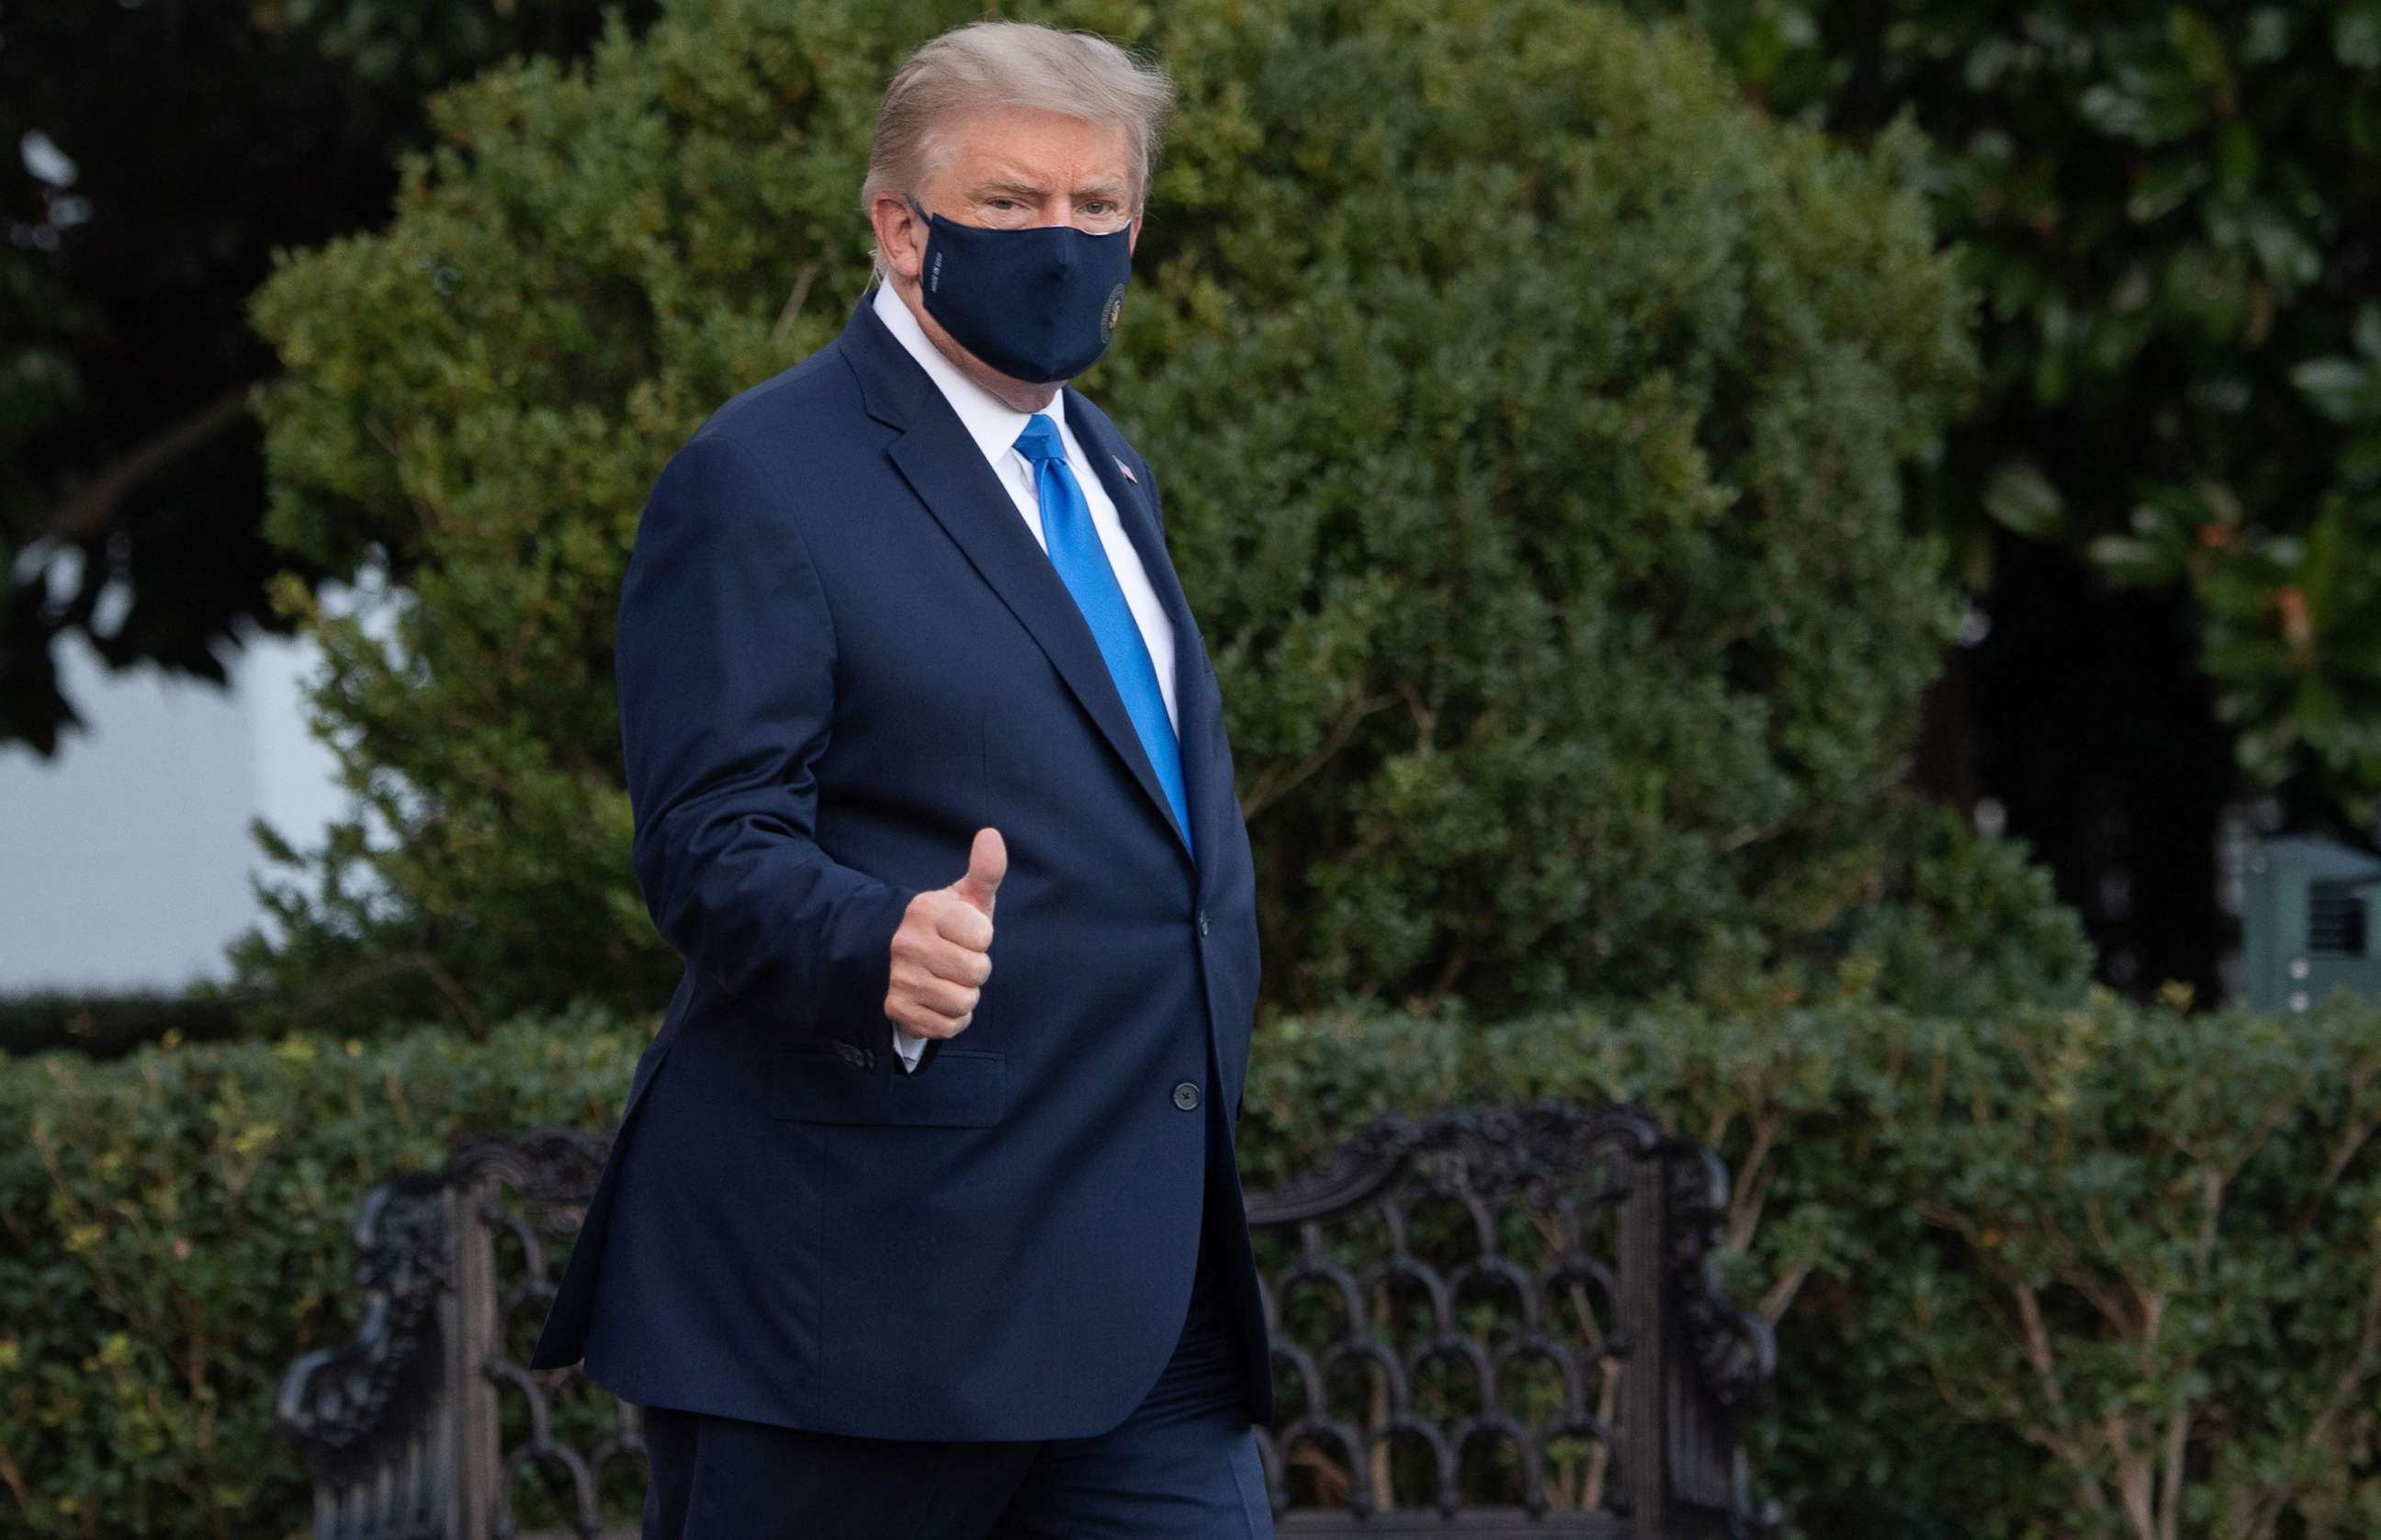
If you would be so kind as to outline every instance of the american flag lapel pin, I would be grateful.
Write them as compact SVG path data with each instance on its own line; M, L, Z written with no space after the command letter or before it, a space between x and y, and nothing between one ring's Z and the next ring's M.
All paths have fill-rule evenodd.
M1120 472L1128 482L1137 485L1137 478L1129 467L1119 457L1115 457L1115 462Z

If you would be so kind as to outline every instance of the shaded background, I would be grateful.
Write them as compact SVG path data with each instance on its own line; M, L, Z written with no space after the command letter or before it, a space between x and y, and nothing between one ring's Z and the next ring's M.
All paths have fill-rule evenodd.
M1814 1535L2163 1538L2219 1511L2275 1538L2380 1534L2381 1023L2345 997L2286 1013L2208 1010L2236 935L2225 903L2250 834L2287 827L2371 842L2381 722L2380 319L2370 257L2381 111L2381 0L2284 7L1706 2L1634 7L1701 28L1725 76L1673 30L1549 0L1034 0L1014 11L1158 39L1191 89L1133 326L1099 375L1168 479L1169 538L1217 649L1252 821L1294 1009L1263 1020L1240 1147L1252 1171L1297 1169L1379 1111L1537 1095L1642 1101L1719 1151L1736 1192L1721 1266L1778 1328L1788 1404L1752 1427L1757 1476ZM351 1217L369 1183L487 1131L610 1119L671 969L626 889L601 620L652 468L719 395L817 342L865 244L848 208L869 105L897 52L975 9L961 0L690 0L623 14L596 84L573 75L596 12L433 3L149 4L0 16L9 242L0 253L0 990L92 954L151 985L260 916L292 926L241 952L238 999L0 1000L0 1043L86 1050L0 1058L0 1493L42 1533L241 1535L304 1524L303 1475L271 1422L271 1385L294 1354L353 1330ZM1419 888L1459 860L1465 884L1370 925L1367 861ZM1581 917L1529 955L1494 954L1499 903ZM289 746L296 671L314 675L332 786ZM1298 516L1276 544L1223 493L1246 473ZM1862 446L1869 477L1840 504L1809 443ZM1336 447L1387 420L1442 425L1354 457ZM357 576L394 594L369 626L342 621ZM1646 1002L1587 998L1612 980L1703 991ZM1499 208L1536 248L1481 243L1480 205ZM1248 365L1286 384L1268 413L1243 412ZM241 903L228 877L264 852L277 878ZM271 477L241 401L269 403ZM1301 780L1319 723L1350 732ZM318 656L265 638L305 616ZM288 841L234 832L262 810Z
M1691 1L1752 103L1860 141L1905 111L1941 146L1935 215L1984 292L1988 392L1913 497L1913 516L1949 538L1975 611L1932 695L1913 779L1930 794L2031 847L2089 929L2102 980L2140 996L2174 978L2213 1001L2239 938L2222 879L2228 841L2288 827L2369 841L2380 757L2354 740L2375 684L2373 619L2343 595L2310 614L2307 535L2327 518L2342 561L2368 566L2375 391L2352 337L2375 301L2376 11L2369 5L2223 9L2138 5L2072 20L2056 6ZM172 982L141 937L228 938L256 915L223 876L235 820L263 810L304 836L322 821L311 791L248 801L161 776L145 802L176 811L147 836L175 876L137 895L74 885L107 869L108 828L69 786L83 718L126 713L107 752L157 759L204 753L203 708L158 716L177 680L225 684L251 639L291 624L265 596L276 570L312 588L344 575L263 541L259 435L239 403L275 366L241 315L275 248L304 248L385 218L398 154L425 143L424 93L510 54L580 55L602 23L596 6L287 0L242 7L125 0L10 9L0 42L0 129L15 151L0 187L0 854L23 885L38 872L83 937L112 916L125 935L121 983ZM321 764L290 748L281 664L245 698L255 777L311 785ZM30 918L0 933L0 987L104 980L41 942ZM615 7L632 29L651 19L651 4Z
M275 250L305 248L385 219L401 153L428 142L423 102L431 90L513 54L580 55L602 21L596 5L275 0L238 6L171 0L104 0L104 4L11 6L0 14L0 212L8 237L0 249L0 990L166 988L226 973L222 949L263 916L250 891L255 817L311 841L342 805L327 754L307 738L297 683L314 657L266 598L267 578L280 570L316 588L331 575L263 539L265 479L247 389L275 368L244 312ZM640 24L653 13L648 2L613 8Z

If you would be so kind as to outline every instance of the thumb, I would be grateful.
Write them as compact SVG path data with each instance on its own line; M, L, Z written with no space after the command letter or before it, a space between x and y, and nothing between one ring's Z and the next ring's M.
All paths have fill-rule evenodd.
M970 864L966 874L953 885L953 891L988 917L993 915L996 891L1006 873L1007 858L1004 840L996 830L987 827L978 831L971 847Z

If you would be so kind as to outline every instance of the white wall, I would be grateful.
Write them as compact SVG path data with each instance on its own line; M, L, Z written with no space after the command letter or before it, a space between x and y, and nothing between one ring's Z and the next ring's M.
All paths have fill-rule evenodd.
M140 668L112 674L79 637L61 649L62 687L86 721L87 730L67 734L55 758L44 762L19 745L0 746L0 995L46 988L90 989L175 988L201 977L224 977L223 945L261 919L248 877L261 863L247 826L261 815L302 847L313 844L342 805L328 751L307 735L299 703L299 680L313 664L308 644L258 637L235 657L230 691Z

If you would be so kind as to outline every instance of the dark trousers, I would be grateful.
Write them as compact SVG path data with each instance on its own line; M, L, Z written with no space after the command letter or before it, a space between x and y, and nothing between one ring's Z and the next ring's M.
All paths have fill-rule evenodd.
M1119 1426L1095 1437L1044 1441L930 1442L827 1435L662 1407L642 1409L652 1473L643 1516L642 1540L1272 1540L1274 1530L1254 1437L1244 1405L1238 1351L1203 1267L1181 1339L1153 1389Z

